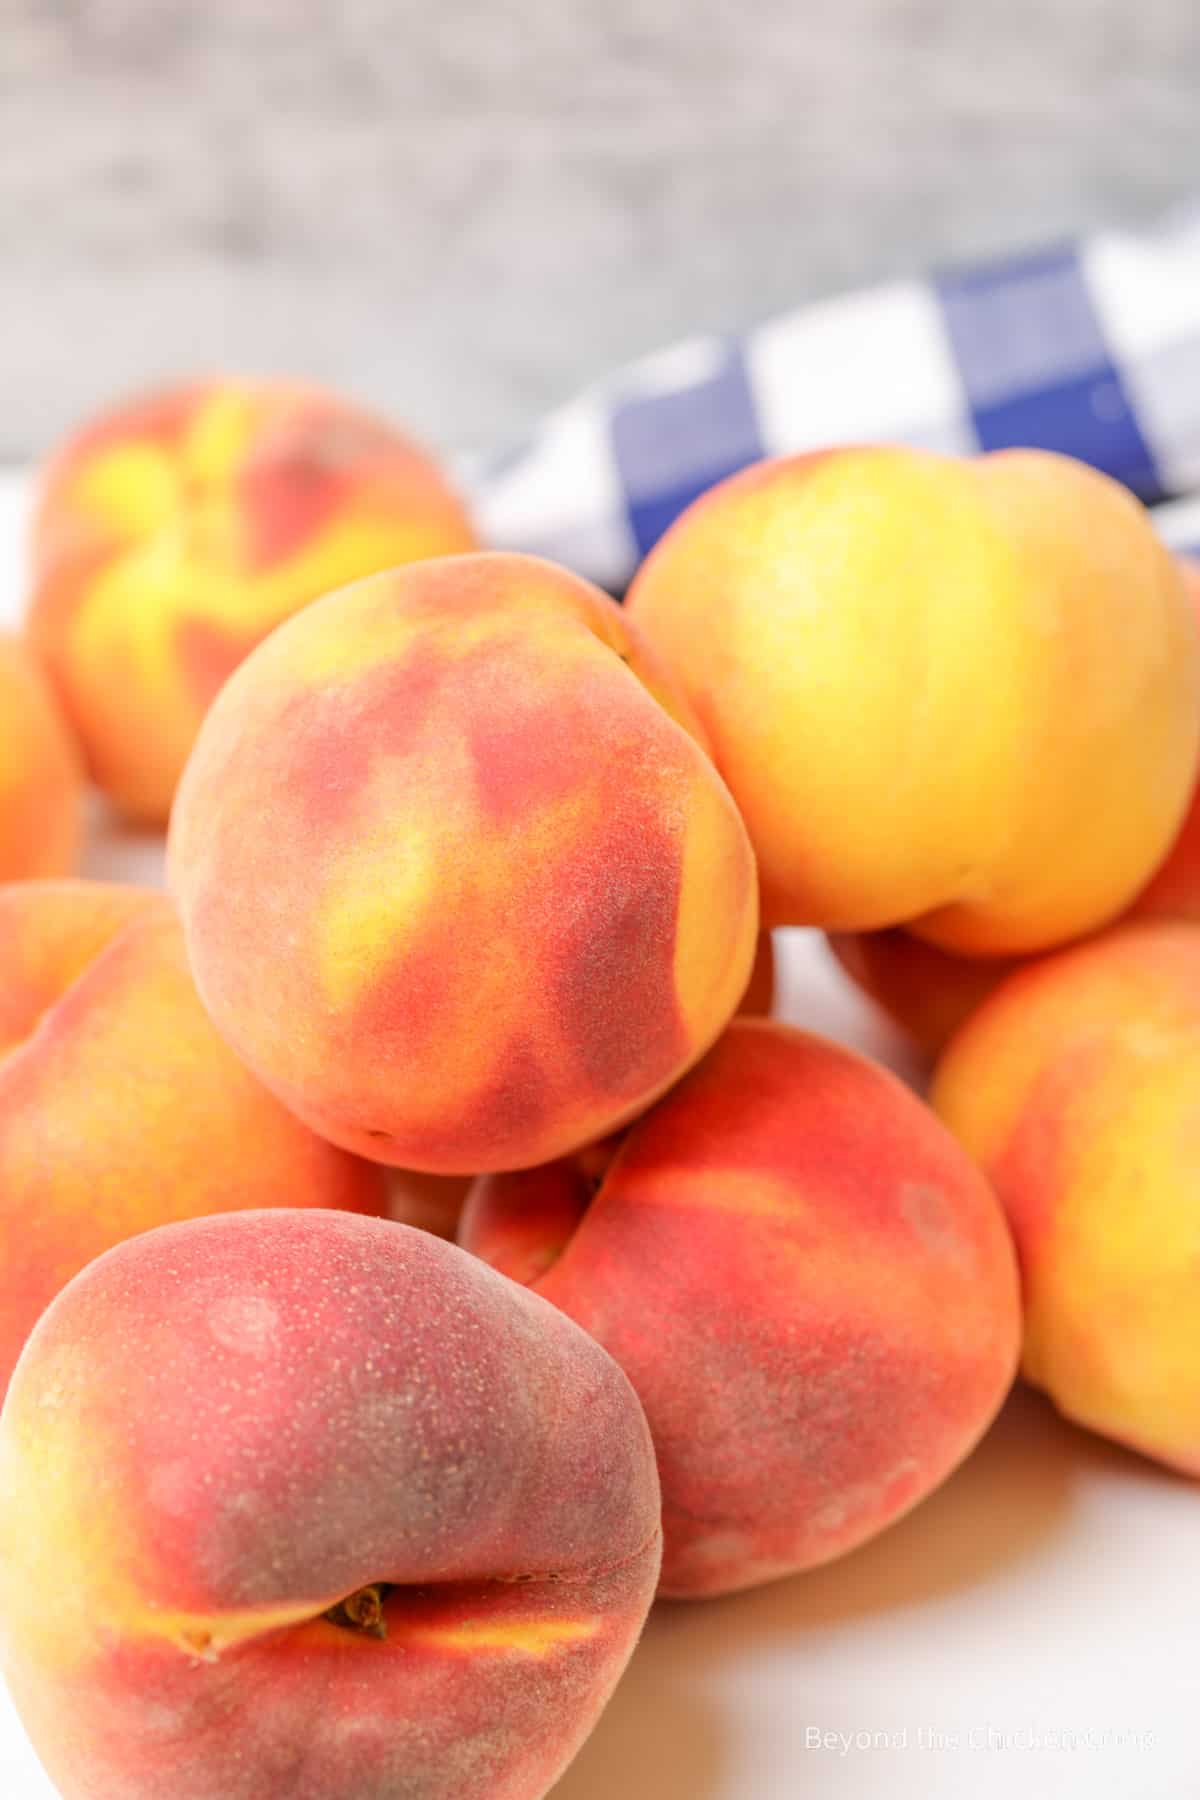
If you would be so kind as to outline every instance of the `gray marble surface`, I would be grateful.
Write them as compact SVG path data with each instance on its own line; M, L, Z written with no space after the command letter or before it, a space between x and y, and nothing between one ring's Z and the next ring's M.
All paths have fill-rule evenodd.
M1097 223L1146 219L1200 184L1200 4L1192 0L307 0L0 0L0 460L34 453L111 392L174 372L223 365L309 372L371 398L447 448L491 445L613 363L696 328L739 326L812 294Z

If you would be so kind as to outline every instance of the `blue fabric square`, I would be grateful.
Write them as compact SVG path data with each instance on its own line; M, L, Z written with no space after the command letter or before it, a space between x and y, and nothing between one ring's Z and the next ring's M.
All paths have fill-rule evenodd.
M1121 481L1148 504L1165 497L1160 476L1119 377L1112 367L1101 366L1076 380L1012 397L1008 401L972 412L981 448L986 451L1020 447L1035 447L1058 451L1086 462Z
M1068 381L1111 360L1076 251L1067 246L980 268L944 273L936 279L937 294L963 380L974 406L985 408L1019 395Z
M611 422L612 442L629 519L640 557L645 555L676 517L706 489L765 454L746 366L738 346L724 345L705 378L676 390L628 395L615 404Z
M938 277L936 287L981 449L1033 447L1057 451L1083 460L1119 479L1146 501L1162 499L1165 487L1122 375L1109 349L1077 252L1068 246L996 266Z

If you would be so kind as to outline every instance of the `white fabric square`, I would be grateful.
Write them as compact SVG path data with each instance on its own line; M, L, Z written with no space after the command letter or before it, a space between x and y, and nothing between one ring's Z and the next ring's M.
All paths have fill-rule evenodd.
M623 587L637 561L637 550L626 512L625 498L611 443L609 411L598 395L590 395L548 417L523 455L477 486L473 512L482 539L491 548L527 551L561 561L601 584Z
M1111 352L1119 363L1146 356L1179 341L1200 336L1200 225L1170 234L1141 238L1123 234L1101 234L1083 245L1082 262Z
M947 432L954 440L963 435L966 405L952 350L936 298L928 286L915 281L894 283L808 307L767 324L749 339L746 354L764 440L771 454L815 448L827 443L894 438L925 441Z

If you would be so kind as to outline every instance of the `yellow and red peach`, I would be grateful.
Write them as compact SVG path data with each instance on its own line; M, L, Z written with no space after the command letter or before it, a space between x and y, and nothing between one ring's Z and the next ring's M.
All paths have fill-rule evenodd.
M317 1131L350 1149L407 1168L451 1174L535 1165L604 1135L638 1113L701 1056L739 1004L756 951L757 893L753 856L737 810L664 676L620 608L577 576L531 557L485 553L410 565L328 596L279 629L230 680L207 717L177 797L169 853L197 985L218 1027L257 1075Z
M245 1207L320 1206L384 1212L382 1173L316 1138L254 1080L217 1036L194 993L175 910L165 895L91 882L27 882L0 888L0 1395L28 1332L47 1303L85 1262L119 1241L160 1223Z
M81 835L82 774L77 754L50 688L37 664L18 640L0 632L0 882L70 874L75 866Z
M964 1457L992 1419L1013 1377L1018 1350L1019 1310L1015 1262L1000 1209L986 1183L926 1106L890 1075L849 1051L783 1025L737 1019L697 1069L632 1127L596 1186L570 1158L534 1171L487 1177L471 1191L459 1235L464 1246L561 1307L604 1345L629 1374L647 1413L659 1461L665 1537L662 1591L675 1597L722 1593L823 1563L859 1545L918 1502Z
M72 439L47 469L35 517L29 628L85 749L95 779L125 813L149 822L165 821L177 781L203 714L228 674L276 625L325 591L368 573L413 559L474 548L475 538L462 506L429 458L391 427L340 397L298 383L218 378L159 393L102 416Z
M1015 1234L1024 1290L1024 1373L1067 1417L1200 1477L1200 1209L1196 1196L1195 1132L1200 1113L1200 930L1194 924L1133 924L1033 963L1005 980L951 1041L936 1073L932 1099L939 1113L993 1181Z
M843 969L927 1055L936 1055L988 994L1021 963L1019 958L969 958L943 951L900 928L878 932L830 934L830 947ZM1180 919L1200 923L1200 786L1195 785L1187 814L1166 858L1117 923L1138 919ZM1200 565L1183 557L1177 560L1190 601L1200 617Z
M428 1233L345 1214L274 1210L169 1225L113 1249L76 1278L41 1319L18 1365L0 1423L0 1658L21 1717L64 1800L461 1800L541 1800L586 1735L627 1662L654 1592L660 1554L659 1493L650 1438L631 1386L610 1358L563 1314Z
M1035 451L1003 452L967 462L904 448L851 448L755 465L701 497L666 534L635 579L627 603L633 618L681 680L746 821L760 862L765 922L854 931L907 924L923 939L957 953L1000 955L1034 952L1104 925L1127 906L1165 854L1187 806L1200 750L1200 649L1175 563L1126 489L1069 459Z

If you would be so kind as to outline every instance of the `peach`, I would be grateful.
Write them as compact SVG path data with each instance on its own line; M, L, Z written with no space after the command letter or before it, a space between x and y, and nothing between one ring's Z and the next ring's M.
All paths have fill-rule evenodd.
M826 1562L857 1546L917 1503L966 1455L991 1420L1012 1380L1018 1351L1019 1311L1014 1256L1000 1209L984 1180L925 1106L889 1074L848 1050L779 1024L737 1019L697 1069L630 1130L607 1168L591 1179L570 1159L531 1172L486 1177L471 1191L459 1242L565 1310L611 1352L630 1377L646 1411L659 1460L665 1535L662 1592L679 1597L723 1593Z
M81 832L82 775L74 747L44 675L19 641L0 631L0 882L71 873L77 858Z
M151 892L90 882L28 882L0 888L0 1395L31 1326L53 1296L88 1260L119 1241L159 1223L244 1207L319 1206L383 1212L385 1200L380 1172L316 1138L254 1080L217 1036L200 1004L188 971L179 922L168 898Z
M0 1423L0 1656L18 1711L64 1800L539 1800L585 1738L632 1651L654 1591L660 1556L659 1493L649 1433L629 1383L609 1357L556 1309L429 1234L354 1215L274 1210L167 1225L113 1250L79 1274L41 1319L18 1365Z
M634 581L627 604L634 619L684 684L747 823L761 868L765 922L851 931L903 925L948 951L991 956L1034 952L1101 926L1126 907L1164 856L1188 804L1200 747L1200 649L1175 563L1126 489L1070 459L1033 451L997 453L969 463L910 449L866 447L754 465L701 497L667 532Z
M1200 1475L1200 1210L1196 1188L1195 1130L1200 1113L1200 931L1193 924L1133 924L1039 961L1007 978L952 1040L938 1068L932 1095L938 1112L991 1178L1006 1209L1017 1243L1024 1289L1024 1373L1067 1417L1196 1476Z
M846 973L929 1055L936 1055L980 1003L1022 960L1015 958L976 958L957 956L920 940L901 928L871 933L830 934L830 948ZM1200 784L1195 785L1188 811L1166 858L1118 922L1133 919L1182 919L1200 923ZM1189 599L1200 616L1200 565L1185 558L1177 559Z
M618 605L568 571L523 555L481 554L413 564L328 596L282 627L232 677L207 717L178 794L169 853L198 987L219 1029L267 1085L322 1135L362 1154L416 1170L457 1175L539 1163L608 1133L642 1109L702 1054L732 1014L749 980L758 926L754 859L738 812L671 688Z
M461 505L430 459L391 427L343 399L297 383L226 378L199 382L131 402L96 420L68 443L46 471L35 519L29 629L84 746L94 778L123 812L143 821L163 822L200 721L224 679L277 624L332 587L388 566L475 546L472 529Z

